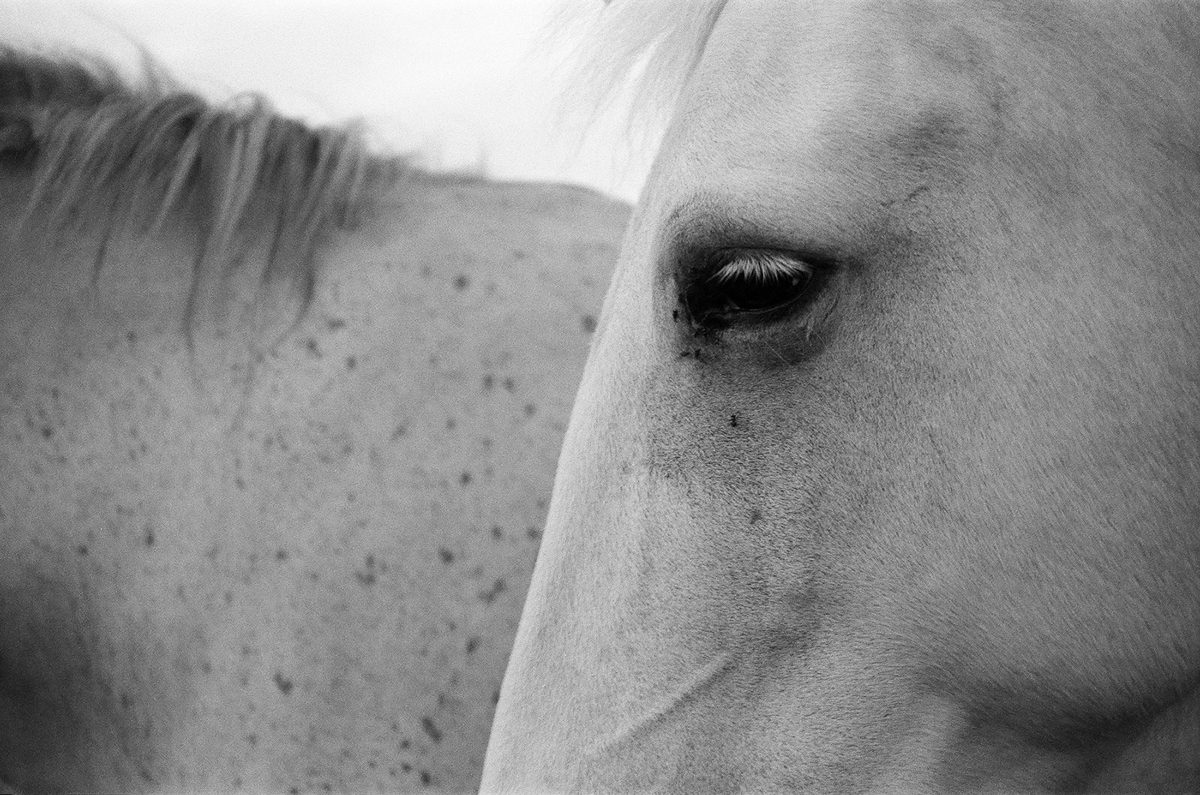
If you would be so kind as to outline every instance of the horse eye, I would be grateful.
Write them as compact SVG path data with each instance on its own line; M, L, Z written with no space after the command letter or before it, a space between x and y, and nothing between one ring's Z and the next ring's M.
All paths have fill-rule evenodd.
M683 296L690 314L697 324L711 328L721 328L736 322L763 322L775 319L810 295L819 271L818 266L796 254L779 250L738 248L716 251L710 263L702 270L709 275L697 278Z

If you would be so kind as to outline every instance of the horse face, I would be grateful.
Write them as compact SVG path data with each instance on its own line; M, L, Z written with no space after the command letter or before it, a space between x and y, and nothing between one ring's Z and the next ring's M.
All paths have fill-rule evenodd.
M547 530L492 737L484 788L675 788L1059 786L1086 783L1143 738L1200 678L1200 369L1197 320L1200 185L1196 47L1197 22L1085 5L1018 14L979 8L729 3L684 94L627 240L568 430Z

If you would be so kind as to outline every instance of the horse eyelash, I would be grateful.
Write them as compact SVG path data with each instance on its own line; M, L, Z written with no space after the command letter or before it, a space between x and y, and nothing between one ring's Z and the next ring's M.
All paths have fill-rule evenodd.
M802 279L808 280L816 273L814 267L805 260L774 251L758 249L733 249L721 252L721 259L726 261L708 277L709 281L718 286L728 284L740 279L751 280L764 284L775 282L795 285Z

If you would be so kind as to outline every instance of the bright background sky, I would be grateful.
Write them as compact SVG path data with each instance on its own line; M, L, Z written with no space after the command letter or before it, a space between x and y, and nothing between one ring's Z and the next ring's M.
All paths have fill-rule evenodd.
M114 57L123 65L137 65L137 54L129 39L141 43L184 84L218 100L246 90L263 93L283 112L320 123L361 117L375 142L394 152L417 152L431 168L479 170L496 179L565 181L585 185L633 201L644 177L649 157L626 144L615 119L583 138L580 123L564 120L562 70L549 60L539 36L560 0L68 0L0 1L0 30L5 41L64 44Z

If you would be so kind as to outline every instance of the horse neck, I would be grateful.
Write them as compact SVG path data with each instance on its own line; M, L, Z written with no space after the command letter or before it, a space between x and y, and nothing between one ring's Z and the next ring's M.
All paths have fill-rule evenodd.
M8 342L0 351L0 375L32 348L66 367L71 361L96 361L123 353L186 366L210 407L236 406L260 348L283 335L295 321L298 303L293 289L259 290L271 239L262 234L239 245L235 265L206 265L198 280L199 233L193 218L182 214L169 220L160 231L150 235L139 228L110 228L102 219L76 218L67 228L40 229L36 217L24 228L18 228L28 195L21 177L0 171L0 339Z

